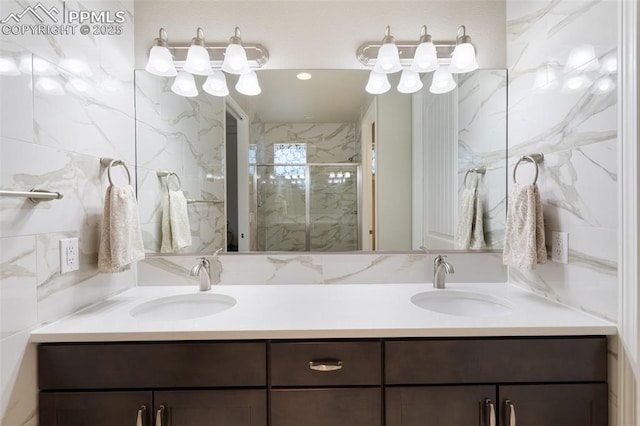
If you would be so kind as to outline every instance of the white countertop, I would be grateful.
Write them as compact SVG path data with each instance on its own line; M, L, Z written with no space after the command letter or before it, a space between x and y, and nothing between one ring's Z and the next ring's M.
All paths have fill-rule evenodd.
M39 342L154 341L183 340L349 338L428 337L613 335L617 328L613 323L548 300L517 287L502 283L496 284L451 283L446 285L449 290L477 292L501 298L513 309L508 315L480 317L440 314L415 306L410 300L413 295L426 291L438 291L429 284L283 285L255 285L215 286L208 292L227 295L237 299L236 305L225 311L201 318L170 321L133 318L129 312L137 305L160 297L200 293L196 287L137 287L32 332L30 341Z

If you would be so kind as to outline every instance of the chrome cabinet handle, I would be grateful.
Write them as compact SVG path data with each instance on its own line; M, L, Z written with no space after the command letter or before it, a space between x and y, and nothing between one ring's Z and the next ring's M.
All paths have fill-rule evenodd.
M495 408L494 404L491 399L485 399L485 405L487 408L488 417L488 421L487 425L490 426L496 426L496 419Z
M323 372L329 372L339 370L343 368L343 364L341 360L333 359L325 359L321 360L313 360L309 362L309 367L311 370Z
M144 405L142 405L137 412L136 426L144 426L144 422L143 418L145 413L146 413L146 406Z
M160 405L159 409L156 412L155 426L162 426L163 424L163 420L165 408L165 405Z
M514 405L509 399L505 400L505 405L507 406L508 410L508 426L516 426L516 414Z

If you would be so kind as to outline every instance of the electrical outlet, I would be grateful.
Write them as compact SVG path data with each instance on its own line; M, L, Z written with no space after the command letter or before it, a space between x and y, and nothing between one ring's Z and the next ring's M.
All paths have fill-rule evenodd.
M552 251L551 260L555 262L566 264L568 263L568 233L564 232L552 231Z
M60 242L59 252L60 254L60 270L61 274L77 270L79 269L79 243L78 238L68 238L66 239L61 239Z

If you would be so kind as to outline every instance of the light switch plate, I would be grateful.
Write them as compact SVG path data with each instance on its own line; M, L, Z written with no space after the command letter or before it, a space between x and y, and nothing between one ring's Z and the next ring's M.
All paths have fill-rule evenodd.
M79 269L79 243L78 238L68 238L66 239L61 239L60 242L59 252L60 254L60 270L61 274L77 270Z

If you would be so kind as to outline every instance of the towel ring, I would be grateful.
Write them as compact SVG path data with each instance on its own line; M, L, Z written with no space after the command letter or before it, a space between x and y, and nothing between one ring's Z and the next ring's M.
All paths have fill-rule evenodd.
M535 173L533 183L534 186L537 182L539 172L539 168L538 164L542 162L545 156L541 153L536 154L525 155L520 158L516 163L513 170L513 182L517 184L516 175L517 169L519 165L523 162L529 162L535 164Z
M463 185L465 187L467 187L467 179L469 174L471 173L484 175L486 172L486 168L482 166L480 167L476 167L468 169L464 176Z
M167 187L169 187L169 179L172 175L173 176L175 177L178 183L178 187L177 190L181 190L181 180L179 176L176 172L170 171L158 171L157 174L158 177L166 177L167 179Z
M126 173L129 185L131 185L131 175L126 165L123 161L115 159L103 158L100 162L107 167L107 172L109 183L113 186L113 179L112 181L111 171L112 167L117 166L122 166Z

